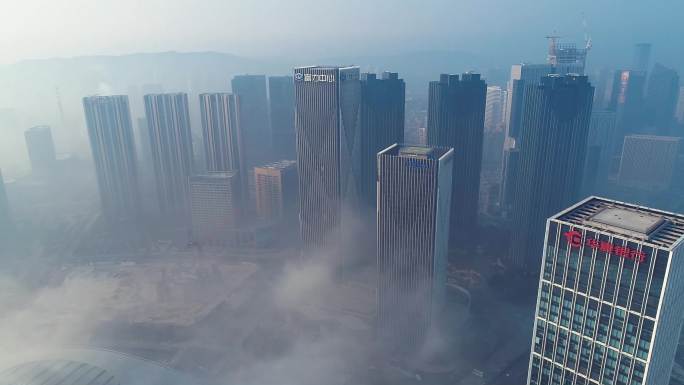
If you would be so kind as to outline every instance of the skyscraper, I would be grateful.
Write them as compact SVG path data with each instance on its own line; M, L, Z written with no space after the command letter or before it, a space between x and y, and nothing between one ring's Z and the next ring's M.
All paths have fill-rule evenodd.
M428 144L435 146L452 147L454 151L453 195L451 201L451 229L458 235L469 235L477 223L478 203L483 144L484 122L484 115L486 100L486 83L481 79L479 74L466 73L459 79L458 75L441 75L439 81L429 82L428 132Z
M287 219L290 224L296 220L297 214L297 198L298 186L296 161L290 160L283 160L260 166L255 168L256 201L257 215L262 219L271 222L275 222Z
M188 189L188 178L193 172L193 154L187 94L183 93L166 93L144 95L146 115L148 126L155 173L159 205L162 215L184 222L189 214Z
M627 135L624 140L618 180L620 185L641 190L654 191L660 191L667 190L671 185L674 171L678 156L681 139L674 137L643 135Z
M651 72L648 81L648 85L646 99L646 105L648 124L652 128L651 132L657 135L670 135L679 96L680 79L676 70L664 66L658 63L656 63Z
M229 171L227 172L213 172L203 175L196 175L189 178L192 236L193 241L200 243L223 244L229 236L230 231L234 229L241 219L240 188L235 172Z
M682 325L684 276L684 216L601 198L591 197L550 217L546 227L546 241L543 250L543 269L540 280L527 385L576 384L665 385L669 383Z
M634 45L633 60L632 69L636 71L646 72L649 68L650 60L652 45L649 43L639 43Z
M273 76L268 78L269 96L270 116L273 150L272 156L278 159L296 159L296 136L294 124L294 85L292 76Z
M620 70L615 73L613 84L613 88L609 105L609 110L616 112L618 135L617 140L621 142L625 135L636 133L644 133L646 128L645 109L645 93L646 74L645 72L629 70Z
M27 148L33 173L40 173L44 174L53 170L56 162L56 156L54 143L50 127L44 125L30 128L24 132Z
M511 73L508 85L507 105L506 128L507 138L514 141L519 135L522 112L523 95L525 88L525 84L538 84L544 76L554 73L558 73L552 64L516 64L511 67ZM508 147L513 148L513 143Z
M295 90L295 125L297 133L301 236L305 250L318 249L330 249L329 245L338 246L347 231L345 216L356 214L359 203L360 165L360 145L361 141L360 122L361 87L359 79L360 75L358 67L327 67L316 66L295 68L294 72Z
M615 131L616 121L615 113L613 111L601 110L596 111L592 111L590 120L584 176L584 186L583 191L585 195L595 195L604 190L611 172L613 163L613 155L620 144L617 140Z
M403 79L399 79L398 73L384 72L380 79L374 74L361 74L361 154L362 158L360 167L361 177L361 184L359 189L362 201L367 207L375 207L377 199L376 193L377 181L377 153L395 143L402 143L404 139L405 111L405 85Z
M504 120L507 96L507 92L498 86L488 86L487 91L485 113L485 131L501 131Z
M267 161L271 160L272 136L270 130L266 77L262 75L239 75L232 78L232 91L239 99L238 123L243 136L242 140L244 147L244 158L247 170L251 172L252 168Z
M397 353L411 353L421 347L440 308L444 303L449 232L453 162L454 151L450 148L418 146L408 146L395 144L378 153L377 253L378 272L377 313L378 334L384 346Z
M577 199L582 182L593 95L593 88L588 81L586 76L572 75L551 75L542 79L541 85L527 85L525 92L522 129L520 135L519 159L516 188L512 210L512 229L520 235L512 237L511 248L509 257L515 266L528 271L535 271L539 269L538 251L543 242L542 232L546 218Z
M238 122L238 109L236 97L228 93L205 93L199 95L204 147L206 156L206 167L209 172L239 171L243 176L246 170L242 167L241 156L241 137Z
M522 118L525 84L538 84L544 76L559 72L553 64L546 64L516 64L511 67L510 79L507 85L507 105L505 119L506 134L504 141L502 160L501 193L501 200L500 205L506 215L513 202L517 180L517 164L519 152L517 146ZM566 70L565 66L560 70Z
M83 103L90 144L97 176L103 213L108 220L112 222L137 218L139 213L140 205L137 175L136 155L128 99L124 94L114 96L92 96L83 98Z

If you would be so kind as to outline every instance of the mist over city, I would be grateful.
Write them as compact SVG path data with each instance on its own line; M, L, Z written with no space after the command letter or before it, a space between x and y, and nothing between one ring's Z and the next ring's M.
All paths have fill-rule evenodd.
M26 0L5 2L0 9L0 385L135 385L139 384L228 385L545 385L549 384L684 385L684 131L684 2L491 0L259 1Z

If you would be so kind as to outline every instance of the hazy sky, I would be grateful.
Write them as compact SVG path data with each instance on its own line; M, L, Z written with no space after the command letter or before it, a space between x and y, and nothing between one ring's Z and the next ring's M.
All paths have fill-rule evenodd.
M629 57L629 48L634 42L649 41L655 43L654 56L677 67L684 62L684 0L357 0L106 0L4 0L0 17L0 64L30 58L175 50L182 51L214 50L252 56L284 56L334 54L365 54L375 51L390 53L429 49L459 49L496 57L519 49L523 60L544 45L543 36L555 30L574 40L582 40L582 14L586 14L589 30L595 42L595 57L601 60L615 55Z

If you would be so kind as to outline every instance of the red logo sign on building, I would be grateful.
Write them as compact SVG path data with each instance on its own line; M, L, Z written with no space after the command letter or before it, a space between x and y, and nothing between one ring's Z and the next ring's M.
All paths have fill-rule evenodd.
M646 256L644 252L632 249L626 246L618 246L606 241L602 241L595 238L587 238L584 245L593 249L597 249L602 252L609 254L613 254L629 260L633 260L639 263L645 262ZM564 235L568 243L571 248L578 248L583 246L582 239L582 234L578 231L574 230L565 232Z

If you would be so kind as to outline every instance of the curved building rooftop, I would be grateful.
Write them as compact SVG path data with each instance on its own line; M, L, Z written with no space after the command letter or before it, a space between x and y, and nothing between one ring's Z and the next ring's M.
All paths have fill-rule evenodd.
M111 351L71 349L62 351L29 355L12 364L0 368L0 385L101 385L200 385L197 381L182 373L154 362L131 356Z

